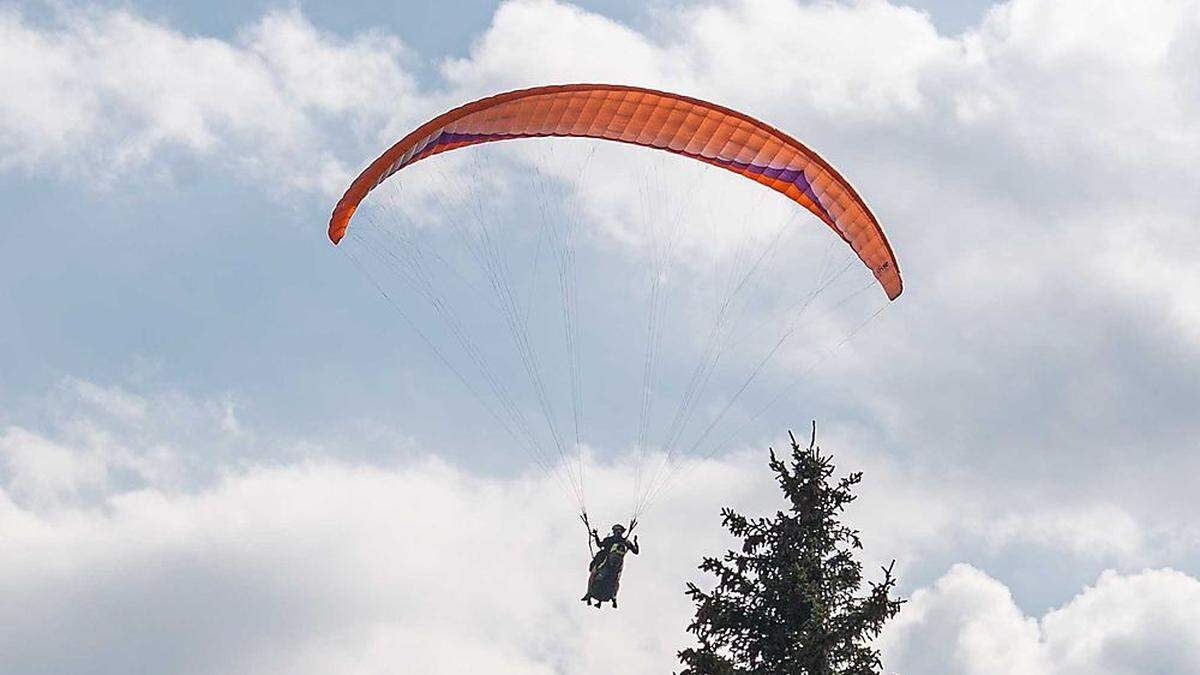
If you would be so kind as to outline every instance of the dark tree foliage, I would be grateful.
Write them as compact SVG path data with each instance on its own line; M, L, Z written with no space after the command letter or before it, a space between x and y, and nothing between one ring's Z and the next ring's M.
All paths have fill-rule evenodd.
M699 646L681 651L678 656L686 668L681 675L878 675L882 667L878 652L870 645L887 621L898 612L903 601L891 598L896 581L892 573L894 562L883 570L882 580L863 588L862 565L853 556L862 547L858 531L839 522L845 507L856 498L851 491L862 479L861 471L835 480L832 459L815 446L815 423L812 442L803 449L790 432L792 454L790 464L778 459L772 447L770 465L790 507L771 518L749 519L728 508L722 510L723 526L742 542L741 552L729 551L721 558L705 558L699 568L717 577L717 587L708 593L689 582L687 592L698 608L688 630L699 640Z

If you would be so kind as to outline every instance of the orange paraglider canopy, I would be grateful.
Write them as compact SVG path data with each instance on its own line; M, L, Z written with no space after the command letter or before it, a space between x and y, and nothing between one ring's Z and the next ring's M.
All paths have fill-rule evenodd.
M333 211L328 232L333 244L340 242L357 207L372 189L400 170L424 158L461 147L500 140L540 137L585 137L618 141L672 152L730 170L772 188L807 208L845 240L873 273L890 299L900 296L903 286L895 256L879 223L853 187L823 159L791 136L738 111L686 96L630 86L596 84L548 85L499 94L455 108L418 127L380 156L354 180Z

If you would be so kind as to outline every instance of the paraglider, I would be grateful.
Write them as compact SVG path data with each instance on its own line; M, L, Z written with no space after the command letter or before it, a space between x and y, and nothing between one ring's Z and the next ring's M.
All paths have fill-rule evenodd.
M664 150L732 171L780 192L812 212L847 242L878 280L890 300L899 297L903 287L896 259L879 223L852 186L822 158L795 139L747 115L691 97L632 86L600 84L548 85L499 94L455 108L421 125L390 148L356 178L335 207L329 223L328 236L335 245L341 240L357 207L372 189L404 168L433 155L468 146L511 139L543 137L584 137L611 140Z
M332 211L327 236L336 246L347 234L352 219L369 194L392 176L423 160L456 149L513 139L569 137L611 141L668 152L729 171L768 187L808 210L836 234L875 278L860 292L878 284L890 302L902 294L903 284L896 258L879 222L853 187L825 160L796 139L744 113L684 95L631 86L607 84L568 84L536 87L494 95L454 108L420 125L372 162L351 184ZM453 367L435 343L413 321L409 320L439 357L548 474L561 470L583 516L591 544L599 545L589 564L588 591L581 600L590 605L615 604L626 553L640 554L637 536L630 537L637 518L670 482L674 452L720 357L719 349L707 350L688 381L662 447L664 458L658 472L643 482L640 464L630 528L617 524L605 539L587 524L582 475L584 467L580 426L579 368L572 269L574 249L558 256L575 426L574 458L569 456L570 442L559 428L534 341L528 335L534 283L529 281L529 303L522 303L512 286L509 265L497 261L496 236L487 229L488 216L477 195L474 214L480 221L478 235L465 231L461 218L449 218L480 268L482 281L495 292L494 303L506 324L545 426L539 433L521 409L511 389L512 381L491 370L487 350L471 340L465 325L429 276L429 269L445 261L413 243L407 233L389 234L388 245L399 249L379 251L375 257L407 283L446 323L448 339L455 341L480 378L473 386L464 369ZM664 275L653 273L641 416L636 448L645 458L650 382L654 372L658 286ZM713 406L708 422L691 449L696 449L796 328L789 327L721 406ZM744 288L752 268L719 307L712 340L730 338L718 329L721 321L730 320L729 299ZM481 180L478 176L452 175L448 183L453 191L468 191ZM828 287L822 264L812 296ZM546 241L565 247L573 240L564 236ZM491 392L494 405L488 405L476 391ZM813 299L795 302L802 312ZM746 256L757 266L764 256ZM545 450L558 450L557 463Z
M626 538L626 527L620 523L612 525L612 534L601 540L596 529L590 529L590 535L597 547L590 564L587 590L581 600L591 606L594 600L596 609L600 609L604 601L610 601L613 608L617 607L616 597L624 564L624 557L627 553L640 554L640 549L637 534L631 540Z

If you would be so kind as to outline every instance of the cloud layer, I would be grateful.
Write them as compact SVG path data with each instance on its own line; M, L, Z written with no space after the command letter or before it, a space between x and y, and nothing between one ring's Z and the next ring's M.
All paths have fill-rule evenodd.
M380 466L330 461L321 448L304 448L293 463L233 467L196 485L183 482L189 450L214 446L214 440L188 440L186 430L233 419L225 402L194 401L172 394L143 395L68 381L54 403L63 423L57 430L6 429L0 437L0 521L8 553L0 563L0 583L11 592L1 610L0 667L10 672L126 672L131 668L184 673L250 672L453 673L663 672L671 669L691 609L681 591L682 579L705 580L693 569L700 557L729 545L718 527L716 505L731 503L750 513L767 513L779 503L761 452L740 453L705 463L642 528L643 555L629 559L619 612L588 610L578 603L587 557L577 523L565 515L557 483L538 472L507 479L474 475L431 456ZM1189 672L1200 666L1200 645L1195 635L1200 579L1163 568L1129 573L1106 571L1062 606L1035 617L1020 610L1004 583L969 565L958 564L927 588L918 588L880 641L890 672L1068 675L1087 673ZM853 523L865 530L871 550L894 552L909 540L889 519L904 508L907 522L921 522L919 505L906 503L895 468L872 466ZM635 470L627 459L591 467L600 500L613 499ZM227 439L247 433L227 424L217 432ZM851 453L838 453L843 467L865 461ZM124 486L111 479L122 472L138 475ZM159 433L124 426L134 417ZM937 538L957 536L943 521ZM54 481L30 481L30 475L54 475Z
M1191 628L1197 619L1196 601L1200 594L1200 580L1170 569L1150 570L1124 575L1109 570L1065 605L1038 618L1026 616L1013 602L1008 589L1001 583L969 565L957 565L930 588L918 590L883 639L889 667L897 672L928 673L1070 675L1101 672L1117 674L1190 672L1200 668L1200 638Z
M313 204L317 221L355 167L424 117L475 96L548 81L619 81L686 92L735 106L811 141L867 194L898 250L909 290L870 331L825 365L816 385L848 467L865 469L873 493L855 511L875 559L898 558L913 598L883 642L897 672L995 673L1184 672L1200 670L1195 631L1200 532L1196 527L1200 381L1200 275L1196 273L1200 91L1200 3L1193 1L1010 0L960 36L941 36L922 12L878 0L854 3L732 2L659 10L651 33L551 0L504 2L469 53L440 64L438 83L418 85L401 40L371 29L347 38L324 32L297 11L271 12L230 41L195 36L124 10L63 11L45 21L0 8L0 89L21 94L0 99L0 169L116 191L124 181L169 189L196 163ZM706 465L663 506L644 557L631 563L626 611L584 616L576 603L582 555L561 545L577 535L551 485L536 474L503 479L469 473L436 458L359 465L336 461L341 449L260 438L238 420L234 398L147 394L68 379L56 394L50 423L10 419L0 435L0 529L7 539L0 580L18 599L3 605L0 670L53 672L150 670L178 672L463 672L667 672L688 613L678 586L701 554L721 546L712 511L727 501L747 510L771 508L757 450L729 453ZM593 219L617 228L633 197L614 186L572 185ZM596 464L596 485L627 483L630 469L620 455ZM766 424L742 443L757 448L776 436ZM538 161L516 149L512 162Z
M48 26L34 24L12 5L0 10L0 81L7 90L23 92L0 103L0 167L44 173L47 168L66 176L106 184L147 172L171 171L172 163L198 159L253 176L276 191L297 189L334 192L349 170L336 151L337 138L351 140L369 133L371 142L395 112L390 102L412 96L416 87L404 66L406 54L397 38L368 31L345 41L318 30L296 11L271 13L243 31L235 43L189 35L124 10L62 10Z

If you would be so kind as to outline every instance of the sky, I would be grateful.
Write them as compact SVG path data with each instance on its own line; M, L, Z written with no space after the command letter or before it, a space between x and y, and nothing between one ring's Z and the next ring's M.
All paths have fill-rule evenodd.
M1200 398L1199 192L1200 4L1194 0L947 2L566 2L515 0L499 3L0 3L0 298L0 626L2 673L670 672L692 610L682 592L701 558L731 545L718 526L721 506L766 515L780 506L765 455L814 419L840 470L866 474L849 521L863 533L868 571L895 558L906 606L879 640L888 673L1200 673L1200 492L1195 491ZM889 305L870 292L810 315L731 414L736 432L702 448L638 527L644 553L628 562L618 611L594 612L579 604L587 558L578 521L561 490L565 467L542 471L353 262L354 246L333 248L324 235L330 208L357 171L412 127L457 104L518 86L577 81L619 82L682 92L744 111L804 140L848 176L883 222L905 276L906 293ZM643 289L635 271L656 249L636 228L681 217L704 225L680 236L679 266L661 278L679 300L664 338L657 434L706 331L704 297L740 262L738 241L767 242L787 222L787 254L769 265L744 305L748 325L769 328L726 359L697 415L710 418L782 327L777 319L834 249L817 221L763 190L630 149L556 143L503 146L431 161L378 202L383 222L390 204L435 237L446 237L445 196L465 181L505 234L529 307L554 307L553 279L529 272L531 210L580 224L588 505L601 522L621 518L641 463L634 445ZM487 337L486 296L460 291L453 298ZM541 340L557 334L553 314L528 311ZM443 328L427 328L434 344L454 346ZM570 392L560 387L554 396L565 421Z

